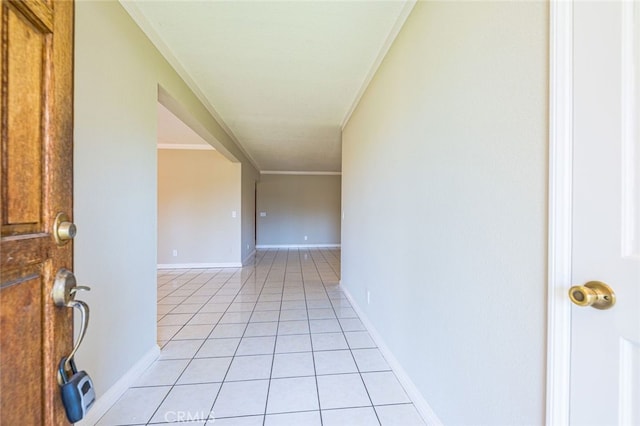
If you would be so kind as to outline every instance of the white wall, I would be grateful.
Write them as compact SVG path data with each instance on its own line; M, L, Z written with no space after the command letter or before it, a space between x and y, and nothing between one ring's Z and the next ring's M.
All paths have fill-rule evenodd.
M418 2L343 132L343 282L444 424L526 425L544 424L546 233L548 6L542 2ZM367 305L366 290L371 292L371 302Z
M341 177L337 175L295 175L263 174L257 185L257 242L259 246L300 245L339 245L341 233L340 229L341 201ZM267 213L264 217L259 216L261 212Z
M75 31L74 219L79 229L74 248L76 274L80 283L92 286L92 291L81 297L91 305L91 320L86 339L78 354L78 365L91 374L99 397L110 388L139 360L155 346L156 330L157 198L157 109L159 86L163 104L194 128L220 151L230 153L251 176L257 172L183 81L158 52L118 2L76 2ZM255 217L243 215L242 223L253 223Z
M233 163L214 150L193 150L159 149L158 154L158 264L167 267L171 265L216 266L236 266L240 264L241 224L241 164ZM173 256L173 250L177 250L177 256Z

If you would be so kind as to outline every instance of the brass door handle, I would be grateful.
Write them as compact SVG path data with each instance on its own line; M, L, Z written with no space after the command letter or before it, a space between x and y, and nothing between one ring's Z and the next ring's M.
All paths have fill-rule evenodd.
M574 286L569 289L569 297L574 304L585 307L590 306L597 309L603 310L608 309L614 306L616 301L615 292L606 283L598 281L590 281L583 285L579 286Z

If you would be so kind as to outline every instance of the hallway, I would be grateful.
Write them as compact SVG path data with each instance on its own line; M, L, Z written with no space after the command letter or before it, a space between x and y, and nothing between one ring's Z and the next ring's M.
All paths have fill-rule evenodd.
M424 424L339 286L340 266L340 249L287 249L258 251L254 264L243 268L225 269L159 270L158 275L158 334L161 356L106 414L98 426L159 424L180 421L188 425L212 425L420 425Z

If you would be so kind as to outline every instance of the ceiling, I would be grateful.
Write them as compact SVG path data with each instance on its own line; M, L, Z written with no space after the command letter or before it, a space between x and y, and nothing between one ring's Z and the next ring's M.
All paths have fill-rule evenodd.
M260 171L341 171L341 129L413 6L412 1L195 1L148 1L122 2L127 10L210 110L221 122Z

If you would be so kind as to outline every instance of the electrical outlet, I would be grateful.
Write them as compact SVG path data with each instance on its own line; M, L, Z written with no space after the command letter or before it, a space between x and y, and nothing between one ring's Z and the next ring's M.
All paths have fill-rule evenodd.
M177 249L173 249L172 253L173 257L177 257L178 255L178 251Z
M369 306L370 302L370 292L371 291L367 290L367 303Z
M306 241L308 240L308 236L305 235L304 238L305 242Z
M246 246L247 251L248 250L250 249L250 245L248 243Z
M231 218L236 218L237 214L237 213L236 211L232 211L231 216L233 217Z

